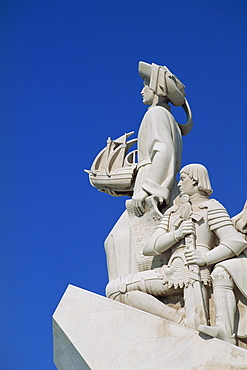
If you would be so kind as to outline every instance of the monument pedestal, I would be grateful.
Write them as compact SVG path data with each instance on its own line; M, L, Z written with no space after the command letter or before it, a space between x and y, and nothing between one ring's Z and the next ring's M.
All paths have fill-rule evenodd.
M198 332L178 325L153 315L125 305L74 286L69 285L62 298L53 316L54 363L59 370L115 370L119 369L131 370L196 369L247 369L247 350L224 342L217 339L212 339L208 337L200 337Z

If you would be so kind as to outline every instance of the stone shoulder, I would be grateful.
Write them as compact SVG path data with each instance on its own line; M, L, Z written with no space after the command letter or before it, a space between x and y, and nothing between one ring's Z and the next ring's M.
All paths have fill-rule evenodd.
M209 210L207 211L222 210L226 210L224 206L218 201L214 199L209 199L204 202L203 202L202 206L199 207L202 208L206 208Z
M152 106L154 107L150 107L147 111L145 115L147 116L151 116L159 114L160 114L164 115L162 114L169 115L170 117L171 113L169 110L162 106Z

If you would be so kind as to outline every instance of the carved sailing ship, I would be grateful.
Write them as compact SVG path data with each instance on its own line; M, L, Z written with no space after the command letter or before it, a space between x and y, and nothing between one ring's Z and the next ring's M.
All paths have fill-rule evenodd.
M114 196L128 195L132 195L135 176L137 171L136 154L138 150L128 151L137 141L137 139L132 139L128 141L127 140L134 132L133 130L132 132L126 133L117 139L113 140L109 137L106 142L107 144L105 148L101 150L94 160L90 170L83 170L89 174L89 179L92 186L103 192L105 192Z

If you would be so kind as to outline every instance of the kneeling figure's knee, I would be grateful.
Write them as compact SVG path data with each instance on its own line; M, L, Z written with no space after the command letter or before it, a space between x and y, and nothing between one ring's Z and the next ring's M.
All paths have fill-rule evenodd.
M106 296L109 298L116 300L121 294L126 293L127 290L126 283L123 282L121 278L117 278L113 280L112 280L107 284L106 289Z
M220 287L220 286L224 287L233 288L234 286L233 280L232 279L230 275L222 266L218 266L216 265L211 275L213 282L213 286L216 287Z

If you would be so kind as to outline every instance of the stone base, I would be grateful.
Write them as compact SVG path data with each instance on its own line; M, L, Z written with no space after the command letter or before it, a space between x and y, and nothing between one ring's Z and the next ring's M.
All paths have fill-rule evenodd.
M219 340L206 337L200 337L197 331L180 326L158 317L73 286L69 285L53 316L54 363L59 370L113 370L122 369L128 370L189 369L225 369L247 369L247 350L229 344Z

